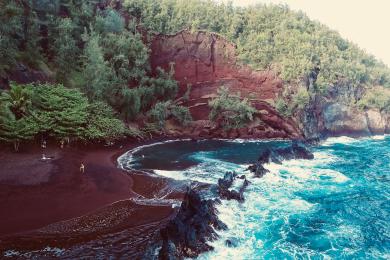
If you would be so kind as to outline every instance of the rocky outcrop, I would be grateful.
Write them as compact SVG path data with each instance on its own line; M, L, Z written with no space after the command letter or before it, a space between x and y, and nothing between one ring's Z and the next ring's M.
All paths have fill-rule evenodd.
M325 93L311 95L309 102L303 110L298 112L295 119L307 140L314 140L329 136L339 136L343 135L352 136L363 136L387 133L389 128L388 115L377 110L372 109L366 110L359 109L356 104L363 96L366 90L361 86L353 86L345 81L340 81L339 83L329 86ZM315 86L317 76L320 70L317 68L309 76L306 85L307 89L312 93L316 93Z
M292 145L284 148L270 149L266 149L262 151L256 163L255 163L247 168L250 172L254 173L254 177L262 177L269 172L263 165L271 162L279 164L284 160L301 159L310 160L314 158L314 156L304 144L300 142L293 141Z
M387 125L387 115L383 114L376 110L367 110L365 113L367 124L368 130L369 130L371 134L382 134L386 133L388 128Z
M195 33L185 30L173 35L156 35L151 43L151 59L152 69L159 67L169 70L173 66L175 73L175 79L179 82L180 88L179 95L185 93L189 84L191 88L189 101L184 104L189 107L195 121L190 127L189 134L206 138L211 137L234 138L299 138L301 134L295 122L282 116L273 108L272 103L282 89L282 81L271 71L254 71L247 66L241 65L237 60L235 51L236 47L217 34L200 31ZM208 120L209 112L208 101L215 96L220 86L227 86L233 93L240 92L243 97L248 97L259 112L252 123L244 128L227 132Z
M390 126L387 114L374 109L364 110L360 109L355 106L339 101L329 101L330 99L324 102L325 98L317 96L317 101L311 102L302 114L300 124L307 139L317 139L325 136L340 136L344 135L351 136L363 136L389 133Z
M238 177L236 173L232 172L229 172L225 173L224 177L219 179L218 182L218 192L221 199L234 200L238 200L236 201L243 202L244 200L244 196L243 194L249 183L246 178L245 175ZM243 180L241 187L237 190L231 189L234 181L236 180L239 179Z
M330 135L348 135L352 134L357 135L369 135L370 133L365 113L352 108L342 104L336 103L332 103L324 107L323 112L324 127L324 131Z
M181 259L184 257L196 257L201 253L214 249L206 242L216 239L218 236L215 230L223 230L228 227L218 219L216 210L214 204L218 201L207 199L203 199L199 191L189 190L186 194L179 210L175 218L169 222L167 226L160 231L162 244L161 248L159 251L159 259L163 260L170 259Z

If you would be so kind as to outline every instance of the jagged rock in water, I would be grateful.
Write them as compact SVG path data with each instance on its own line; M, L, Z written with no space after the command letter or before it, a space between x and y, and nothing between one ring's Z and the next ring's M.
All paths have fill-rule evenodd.
M314 156L306 147L302 142L297 141L293 141L292 145L288 147L284 148L274 149L275 150L267 149L262 151L257 162L247 168L247 170L253 172L255 177L262 177L264 175L270 171L264 168L263 164L272 162L275 163L280 164L282 160L301 159L305 159L309 160L314 158Z
M238 244L238 240L236 238L232 237L229 238L225 240L225 245L228 247L237 247Z
M270 171L263 167L262 163L258 162L254 163L256 164L251 165L246 169L254 173L254 177L255 177L259 178L263 176Z
M244 196L243 194L246 188L249 184L249 183L244 175L240 177L237 177L236 173L232 172L226 172L223 178L218 180L218 192L221 198L224 199L231 200L233 199L243 203L244 200ZM238 191L234 190L230 190L231 187L233 183L236 178L242 179L244 180L243 184Z
M218 219L216 210L214 205L218 201L202 199L199 193L193 190L189 190L186 194L178 213L174 219L160 232L163 241L163 245L159 253L159 259L176 259L186 257L196 257L201 253L214 249L205 242L218 238L218 236L214 229L219 230L223 230L228 229L226 225Z
M223 178L218 180L218 185L220 189L228 189L232 186L234 179L236 176L237 175L233 172L226 172Z
M160 249L159 259L164 260L175 260L179 258L180 258L180 256L177 252L177 250L175 244L170 240L165 240L164 238L163 242L161 250Z
M294 140L292 144L290 147L277 149L276 148L275 153L279 158L287 160L296 159L305 159L309 160L314 158L314 156L302 143L295 141ZM280 164L280 160L276 161L272 161Z

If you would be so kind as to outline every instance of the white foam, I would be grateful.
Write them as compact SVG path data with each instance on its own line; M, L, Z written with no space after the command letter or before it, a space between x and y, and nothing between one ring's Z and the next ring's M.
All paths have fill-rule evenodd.
M244 139L238 138L236 139L215 139L217 140L226 141L224 142L239 143L267 143L275 141L286 141L286 139L278 138L260 139Z
M241 203L233 200L229 201L224 200L217 207L221 221L228 225L228 231L217 231L221 239L209 242L215 249L199 256L198 259L252 259L275 258L274 251L283 251L285 255L294 258L304 257L313 258L319 257L329 259L328 255L289 242L287 237L290 220L298 214L310 214L318 210L318 205L305 199L303 194L309 192L325 191L329 193L336 192L346 187L341 184L350 180L340 172L324 168L328 164L341 159L328 152L321 150L314 152L314 160L285 160L280 164L270 163L263 166L271 172L260 178L254 178L252 174L247 172L246 176L251 183L245 193L245 202ZM156 174L179 180L194 180L209 183L215 183L228 171L234 171L241 175L248 166L245 164L239 165L214 158L212 152L198 152L191 156L200 163L183 171L154 170ZM351 143L359 140L347 137L327 139L325 146L335 143ZM237 247L227 247L225 241L232 238L237 239ZM241 180L235 182L234 189L242 185ZM248 141L247 140L228 140L239 143ZM270 234L281 237L275 240ZM262 142L262 140L253 140L253 142Z
M323 142L320 144L323 146L329 146L335 144L349 144L360 140L358 139L346 136L341 136L339 137L332 137L328 138Z
M130 150L122 155L118 157L117 161L120 168L124 170L128 170L133 168L131 167L134 161L134 154L139 151L145 148L163 144L168 143L170 143L182 141L189 141L192 139L172 139L174 140L169 140L158 142L153 143L139 146Z
M188 178L184 175L182 171L178 171L160 170L157 169L153 170L156 174L162 176L173 179L178 180L187 180Z
M372 138L370 139L377 140L384 140L385 139L387 135L375 135L370 137Z

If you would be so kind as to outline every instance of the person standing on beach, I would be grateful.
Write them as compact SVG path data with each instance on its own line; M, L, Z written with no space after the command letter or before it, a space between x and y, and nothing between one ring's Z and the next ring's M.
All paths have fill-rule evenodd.
M60 148L63 149L64 147L64 141L65 140L61 139L60 144Z
M85 171L85 167L83 163L81 163L80 168L80 172L83 174Z

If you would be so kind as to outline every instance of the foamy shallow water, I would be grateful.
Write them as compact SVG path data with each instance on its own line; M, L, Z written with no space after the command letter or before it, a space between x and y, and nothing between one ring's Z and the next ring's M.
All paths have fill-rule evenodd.
M121 158L124 168L131 166L138 169L152 169L156 173L173 179L198 181L214 183L228 171L234 171L240 174L246 174L251 183L245 194L246 202L224 201L218 207L220 219L228 225L229 230L219 232L220 239L209 243L216 249L201 255L198 259L379 259L388 259L390 252L390 164L390 138L384 137L354 139L346 137L329 139L313 149L315 160L297 160L285 161L280 165L271 163L264 166L271 171L262 178L254 178L245 170L249 164L257 159L262 148L288 145L285 141L228 141L174 142L146 147L138 150ZM234 238L237 242L237 247L226 247L225 240Z

